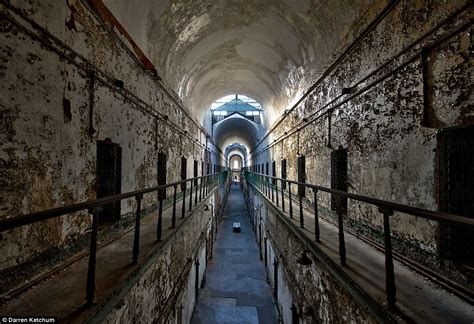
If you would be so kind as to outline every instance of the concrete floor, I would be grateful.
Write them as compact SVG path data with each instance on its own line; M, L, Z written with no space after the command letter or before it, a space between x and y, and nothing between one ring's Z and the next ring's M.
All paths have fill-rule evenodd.
M277 323L277 312L272 295L271 287L266 281L266 272L263 264L259 257L258 245L248 216L240 186L233 184L229 195L226 209L218 229L218 233L214 244L213 259L209 262L206 275L206 285L200 292L191 323ZM233 233L233 222L241 222L241 233Z

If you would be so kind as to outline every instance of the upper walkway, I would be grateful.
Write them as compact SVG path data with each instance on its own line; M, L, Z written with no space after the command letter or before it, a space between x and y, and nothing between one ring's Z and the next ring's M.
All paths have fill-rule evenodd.
M14 290L19 290L13 295L5 294L5 302L0 305L0 316L55 316L59 322L85 322L105 316L110 309L108 303L114 304L114 297L119 294L122 289L136 282L145 268L149 267L149 261L153 256L161 254L164 247L172 241L177 232L185 223L191 215L202 208L206 198L205 193L198 194L201 187L194 186L191 201L188 189L185 201L181 198L175 205L176 216L175 222L173 226L173 204L164 207L162 218L162 231L161 240L157 241L157 220L159 216L159 209L154 207L147 210L141 210L141 220L139 228L139 241L140 251L136 264L132 261L135 226L130 226L113 237L101 239L97 242L97 248L95 276L95 299L92 305L85 303L89 250L84 251L32 278L34 285L25 284ZM216 183L209 188L209 197L221 184ZM154 319L150 316L150 322Z
M398 260L394 260L394 269L397 301L394 314L396 320L401 322L434 323L473 323L474 317L474 309L468 301L461 298L444 289L435 282ZM292 230L307 238L309 248L330 258L337 267L340 259L340 238L337 224L331 219L322 215L323 210L319 207L319 223L320 242L315 241L315 222L314 209L304 207L300 209L299 203L295 201L296 193L292 194L292 205L285 189L284 196L285 208L282 208L281 199L281 186L276 192L280 199L280 204L272 202L272 193L267 187L255 187L251 178L248 183L253 189L249 194L261 195L262 201L267 204L273 206L273 210L287 220ZM340 266L343 272L380 305L387 306L386 299L385 254L374 246L367 243L356 233L345 229L344 244L347 254L345 264ZM301 224L300 211L304 225ZM292 211L292 216L290 216L290 207Z
M227 207L222 218L214 247L213 257L208 265L205 288L200 291L193 318L192 323L201 323L205 324L218 323L277 323L277 312L270 287L266 280L266 272L263 264L259 257L259 252L254 232L248 216L240 186L233 184L228 197ZM233 233L233 222L241 222L241 233Z

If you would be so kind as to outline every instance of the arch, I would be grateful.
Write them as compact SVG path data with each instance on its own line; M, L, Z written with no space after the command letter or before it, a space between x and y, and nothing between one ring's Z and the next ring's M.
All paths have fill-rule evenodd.
M251 149L251 148L255 146L259 137L259 132L260 130L257 124L239 115L235 115L219 122L214 125L214 139L219 147L226 147L234 143L240 143Z

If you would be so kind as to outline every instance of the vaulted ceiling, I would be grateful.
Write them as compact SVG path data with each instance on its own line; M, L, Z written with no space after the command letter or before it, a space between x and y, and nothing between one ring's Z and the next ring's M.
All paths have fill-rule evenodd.
M102 0L154 65L164 80L181 98L198 119L202 120L211 103L222 96L236 93L246 95L256 99L263 105L269 124L302 95L333 59L334 54L342 49L360 26L361 17L370 14L373 0L181 0Z

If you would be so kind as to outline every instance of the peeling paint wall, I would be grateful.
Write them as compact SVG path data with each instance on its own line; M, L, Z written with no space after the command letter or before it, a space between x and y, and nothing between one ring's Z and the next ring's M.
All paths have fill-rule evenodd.
M201 176L201 162L204 158L205 135L194 119L173 95L150 74L107 26L80 0L53 1L9 1L0 3L0 94L1 134L0 143L0 220L11 217L97 198L93 185L96 177L96 142L108 138L122 147L122 193L157 185L157 155L161 150L167 154L167 182L180 180L181 156L188 156L188 168L192 168L192 158L199 160L198 167ZM0 270L28 264L29 260L47 253L54 260L62 257L56 248L66 247L82 237L91 224L91 217L84 211L12 230L1 235ZM135 200L122 201L123 220L134 209ZM146 208L156 204L156 195L146 195L141 205ZM217 151L210 143L210 150Z
M306 182L330 187L330 153L340 146L348 149L348 173L349 191L360 194L423 208L436 210L436 151L437 135L441 128L448 127L473 125L472 90L472 56L469 51L472 46L472 27L469 22L473 10L468 5L463 7L463 1L427 5L425 1L401 1L384 19L295 110L291 111L281 124L270 134L270 139L278 139L272 148L257 156L257 163L264 163L264 154L273 153L272 158L277 161L278 175L282 157L288 160L288 179L297 179L297 152L306 156ZM436 251L437 224L405 215L394 215L392 223L394 232L406 239L431 251ZM379 228L382 221L380 214L372 207L357 203L350 202L348 217ZM424 111L422 48L429 48L429 70L431 102L432 111ZM328 209L330 196L320 193L321 204ZM435 26L440 26L432 35L422 36ZM351 93L341 95L343 88L353 88ZM447 22L442 21L451 15L455 16Z
M466 1L437 2L436 1L400 1L349 53L297 108L289 112L282 122L272 131L267 139L271 146L260 145L252 154L257 164L273 159L277 162L277 175L280 176L281 159L288 159L288 178L297 180L297 152L306 156L306 182L331 187L331 152L341 146L348 151L348 183L350 192L432 210L438 210L436 156L437 136L443 128L474 125L472 74L472 6ZM417 250L436 256L438 249L438 223L406 215L395 214L391 219L392 232L401 242ZM350 200L346 222L376 237L381 231L382 217L376 208ZM319 193L320 205L329 212L330 195ZM312 204L312 194L305 199L308 204ZM404 253L416 253L407 249Z

